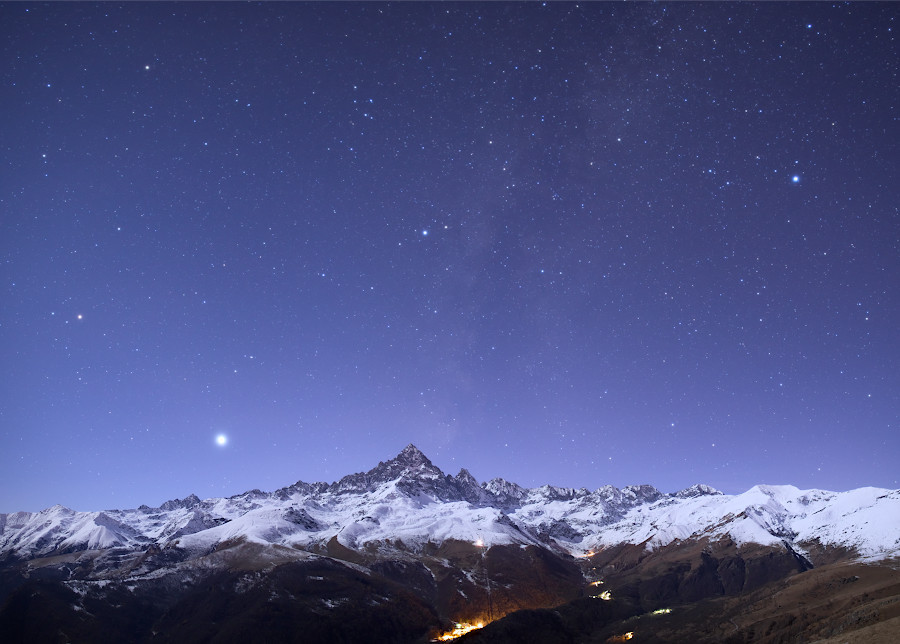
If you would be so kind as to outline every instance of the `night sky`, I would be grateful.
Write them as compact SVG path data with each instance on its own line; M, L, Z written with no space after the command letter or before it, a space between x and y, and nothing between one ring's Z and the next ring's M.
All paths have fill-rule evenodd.
M413 442L449 474L466 466L479 481L499 476L528 487L547 483L576 487L648 483L669 492L702 482L734 494L761 482L843 490L866 485L900 487L900 151L899 6L895 4L164 4L2 4L0 256L0 511L36 510L58 503L83 510L151 505L193 493L205 498L338 477L373 467Z

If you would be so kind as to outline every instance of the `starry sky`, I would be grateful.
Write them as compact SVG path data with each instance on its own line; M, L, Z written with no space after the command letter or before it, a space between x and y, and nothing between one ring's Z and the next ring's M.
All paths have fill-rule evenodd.
M498 476L522 484L585 487L647 483L670 492L701 482L735 494L761 482L843 490L866 485L900 487L900 292L900 89L897 4L332 3L328 4L2 4L2 171L0 179L0 512L40 509L58 503L82 510L134 507L189 495L222 496L363 472L413 442L448 474L466 466L480 482Z

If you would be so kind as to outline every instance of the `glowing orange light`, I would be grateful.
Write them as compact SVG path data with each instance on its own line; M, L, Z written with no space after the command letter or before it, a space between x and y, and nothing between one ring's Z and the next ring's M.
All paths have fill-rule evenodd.
M611 642L618 642L625 641L629 640L633 638L634 634L633 632L628 632L624 634L611 637L606 641Z
M481 621L476 624L464 623L456 623L455 628L448 632L439 635L434 641L448 641L456 639L471 631L483 628L485 624Z

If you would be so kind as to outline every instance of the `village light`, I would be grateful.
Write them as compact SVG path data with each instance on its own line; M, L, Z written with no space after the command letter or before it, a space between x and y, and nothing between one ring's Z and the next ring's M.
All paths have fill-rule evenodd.
M465 623L456 623L454 629L438 636L434 641L450 641L458 638L467 633L484 627L484 622L479 622L476 624L472 624L463 622Z

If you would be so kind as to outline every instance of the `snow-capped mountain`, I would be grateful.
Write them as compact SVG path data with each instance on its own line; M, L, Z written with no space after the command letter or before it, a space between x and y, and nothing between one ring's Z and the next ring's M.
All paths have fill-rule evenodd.
M189 552L208 551L219 544L236 540L314 551L333 541L348 549L400 547L412 553L451 540L497 545L514 544L540 546L576 556L618 544L642 544L650 550L688 539L730 539L737 544L784 545L802 554L811 546L842 548L870 560L900 555L900 490L865 488L840 493L820 490L799 490L791 486L758 486L734 497L700 484L668 495L646 485L591 490L543 486L529 490L499 478L480 484L464 469L455 476L446 475L412 444L399 454L366 472L349 475L332 484L302 482L268 493L254 490L229 498L200 499L193 495L154 507L81 513L58 505L36 513L0 514L0 559L30 559L49 555L114 548L145 550L149 548L177 548Z
M546 641L534 632L535 609L549 608L543 629L549 641L620 641L635 619L674 604L735 599L726 611L688 612L666 641L723 642L719 626L725 622L737 641L756 641L760 632L779 629L786 641L807 641L809 635L859 624L860 605L875 614L894 601L900 540L900 490L866 488L840 493L783 486L757 486L740 495L726 495L701 484L668 495L647 485L589 490L544 485L530 490L500 478L479 484L467 470L447 476L412 444L394 458L330 484L299 482L270 493L254 490L228 498L201 499L194 495L136 509L80 512L57 505L42 511L0 514L0 633L4 642L94 641L389 642L421 644L485 622L482 642L521 642L523 627L530 641ZM800 589L813 585L824 603L821 614L775 606L784 615L743 623L745 598L763 597L752 610L767 615L771 594L795 578ZM716 614L712 623L691 623L691 615ZM521 610L530 611L521 623L515 619Z

